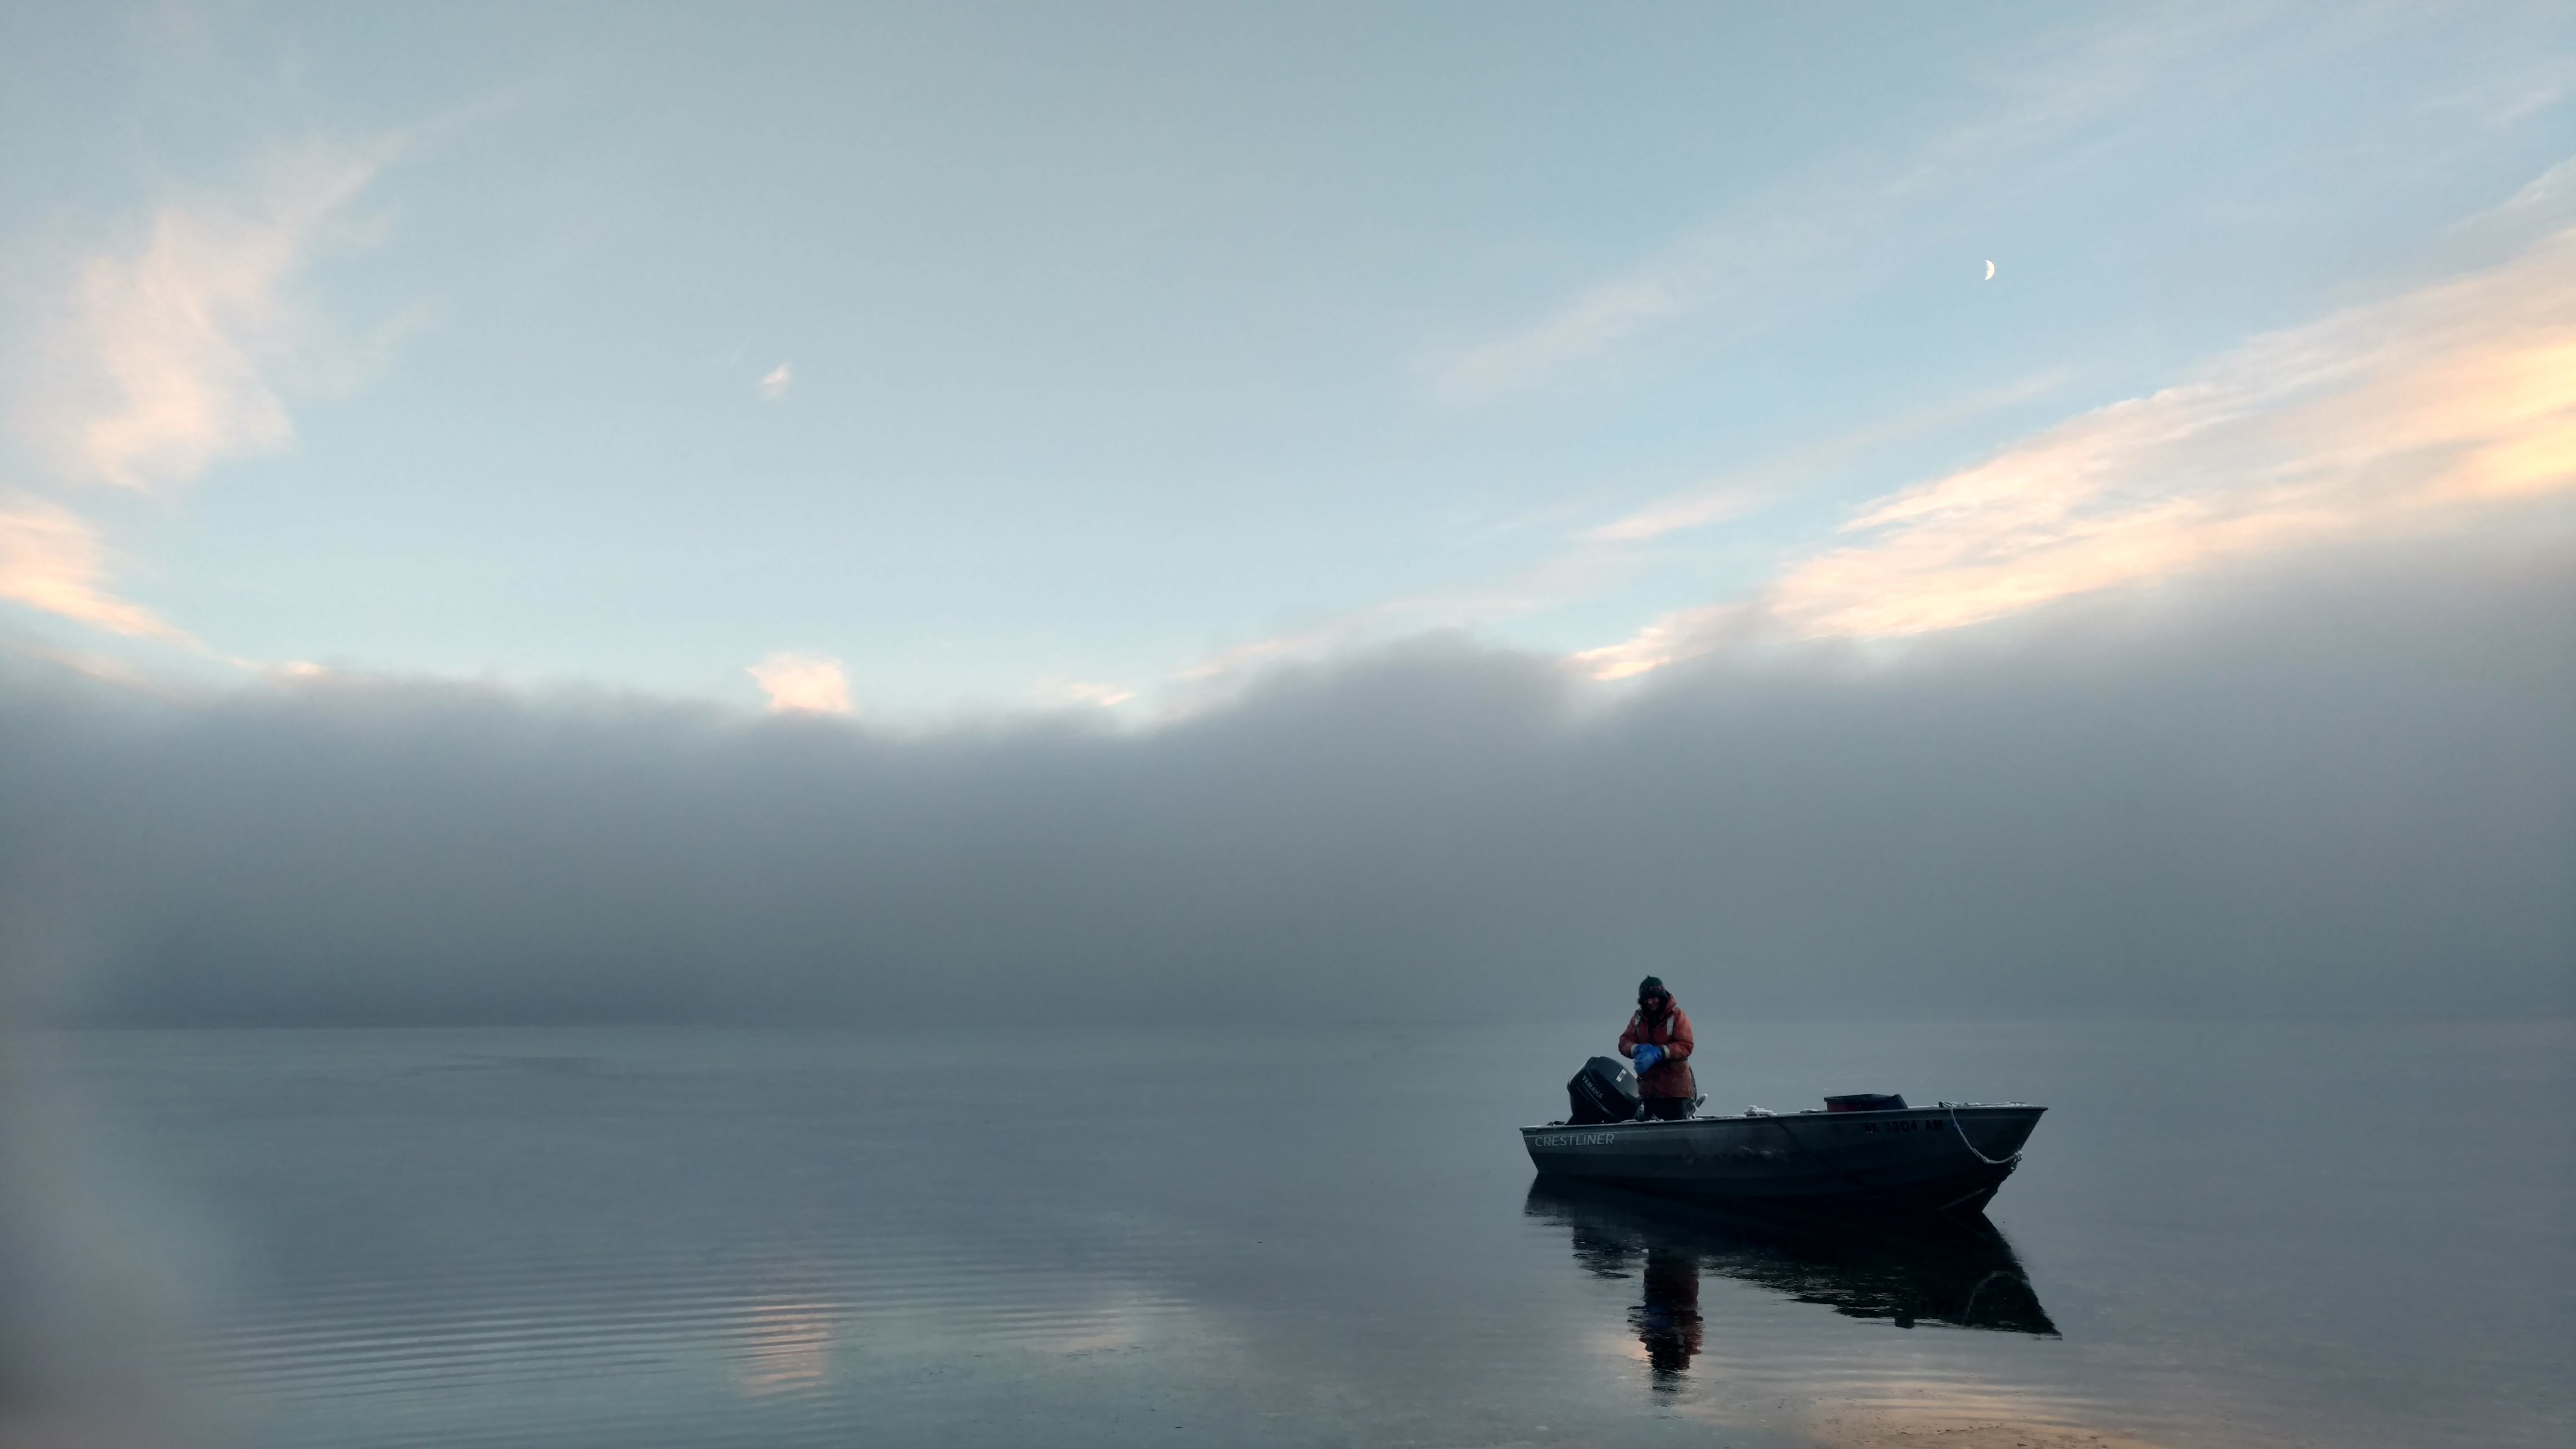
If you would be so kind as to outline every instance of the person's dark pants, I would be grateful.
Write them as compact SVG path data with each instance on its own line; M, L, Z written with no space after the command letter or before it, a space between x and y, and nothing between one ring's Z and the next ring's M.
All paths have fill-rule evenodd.
M1650 1120L1674 1121L1688 1119L1692 1114L1696 1098L1672 1098L1650 1097L1642 1100L1642 1109L1644 1117Z

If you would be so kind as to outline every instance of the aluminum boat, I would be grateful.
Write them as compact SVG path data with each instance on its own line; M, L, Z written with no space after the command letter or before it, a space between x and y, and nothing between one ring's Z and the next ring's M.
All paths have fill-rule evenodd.
M1889 1110L1764 1113L1589 1125L1558 1123L1520 1129L1539 1173L1754 1208L1979 1212L2019 1164L2021 1150L2046 1108L2022 1104L1943 1104Z

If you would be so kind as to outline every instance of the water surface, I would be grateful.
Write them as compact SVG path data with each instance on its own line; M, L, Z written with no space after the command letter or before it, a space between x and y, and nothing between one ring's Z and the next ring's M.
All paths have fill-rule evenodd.
M1562 1115L1561 1081L1619 1025L1615 1002L1602 1023L1563 1027L1320 1032L1008 1033L945 1041L857 1032L604 1029L116 1032L48 1039L42 1057L79 1089L48 1099L114 1152L118 1193L150 1193L198 1288L182 1363L219 1443L298 1445L1315 1444L2565 1444L2576 1439L2565 1378L2576 1331L2576 1117L2567 1107L2570 1025L1888 1026L1703 1024L1702 1084L1716 1107L1806 1108L1830 1091L2044 1102L2052 1108L1981 1232L1858 1234L1757 1229L1625 1193L1536 1184L1513 1127Z

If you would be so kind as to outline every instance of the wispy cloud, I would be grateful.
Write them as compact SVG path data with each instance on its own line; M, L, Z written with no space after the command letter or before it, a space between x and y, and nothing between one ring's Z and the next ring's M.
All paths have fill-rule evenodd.
M1074 681L1058 685L1053 692L1056 696L1069 703L1100 708L1110 708L1136 698L1139 691L1117 684L1101 682Z
M188 636L147 609L113 595L105 585L104 549L93 527L67 509L34 499L0 506L0 599L119 634L188 643Z
M1587 531L1586 538L1603 543L1641 542L1671 533L1697 529L1740 517L1765 503L1768 490L1758 483L1728 482L1677 495Z
M356 147L313 145L270 160L246 195L202 198L161 208L138 246L101 251L80 261L62 304L36 347L36 374L15 407L17 425L66 478L140 491L185 483L219 460L279 451L295 436L281 388L332 389L345 384L358 362L357 350L340 343L300 290L303 272L326 245L362 238L347 209L398 149L388 142Z
M1726 475L1664 497L1578 535L1583 543L1634 544L1734 520L1762 507L1803 480L1892 442L1914 437L2041 396L2064 381L2063 374L2053 372L2015 380L2003 386L1944 399L1844 430L1751 468Z
M2504 265L2248 342L2160 392L2092 410L2023 440L1980 464L1873 500L1842 528L1848 543L1785 562L1764 589L1660 616L1627 639L1570 656L1583 672L1616 680L1761 635L1893 637L1975 624L2076 594L2180 575L2222 560L2374 535L2435 530L2514 502L2576 490L2576 230L2553 235ZM1196 684L1414 629L1487 623L1550 609L1626 576L1667 535L1737 520L1824 470L1890 441L2043 395L2062 379L2044 375L1866 425L1769 463L1729 473L1573 535L1562 553L1494 584L1391 599L1213 653L1177 673L1177 682Z
M2506 213L2543 213L2561 211L2576 197L2576 157L2571 157L2558 163L2521 188L2497 210Z
M757 389L764 400L775 402L786 398L793 384L793 374L790 364L783 361L758 380Z
M1892 160L1853 158L1717 217L1659 252L1611 276L1586 284L1535 320L1483 341L1435 353L1423 365L1435 392L1453 402L1478 402L1537 387L1682 319L1713 318L1729 332L1767 325L1809 306L1863 289L1927 246L1966 232L2000 189L2028 188L2082 161L2099 142L2088 129L2129 103L2165 65L2205 47L2224 14L2171 14L2146 24L2123 24L1998 69L2000 99L1988 114L1932 136L1908 155Z
M781 651L745 668L767 696L770 713L801 712L846 715L854 713L846 672L840 660L817 655Z
M357 144L311 143L270 155L237 191L202 194L163 205L128 244L101 247L72 261L17 358L8 413L10 426L52 490L97 484L146 493L192 483L218 461L281 451L295 438L287 396L339 392L357 381L373 348L342 339L304 291L312 261L335 246L363 244L375 234L350 209L378 173L412 141L470 117L462 112L409 134ZM0 506L0 598L117 634L202 647L182 630L108 589L103 542L93 525L56 502L23 500Z
M1721 605L1667 616L1628 641L1576 657L1600 677L1626 676L1712 648L1752 616L1801 636L1895 637L1979 623L2068 596L2183 574L2214 562L2345 539L2432 530L2511 503L2576 490L2576 231L2563 232L2499 267L2252 341L2171 388L2081 414L1982 463L1877 499L1844 527L1857 540L1791 565L1754 605Z
M1813 486L1818 478L1880 449L2037 398L2062 384L2063 374L2050 372L1955 396L1870 421L1662 496L1609 520L1571 533L1553 553L1497 579L1385 599L1211 653L1173 675L1181 684L1201 684L1295 659L1317 657L1415 630L1471 627L1540 614L1617 587L1670 551L1674 535L1739 522ZM1574 509L1547 510L1557 522Z
M1569 660L1580 671L1602 681L1615 681L1645 674L1668 664L1713 652L1727 640L1758 632L1763 616L1757 604L1737 602L1699 606L1666 614L1619 643L1576 653Z

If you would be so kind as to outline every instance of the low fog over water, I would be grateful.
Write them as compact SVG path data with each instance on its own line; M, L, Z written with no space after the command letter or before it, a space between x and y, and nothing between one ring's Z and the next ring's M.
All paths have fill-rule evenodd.
M1141 1019L1553 1019L1604 1007L1643 969L1675 977L1699 1012L1987 1018L2081 1013L2516 1014L2576 1005L2576 567L2560 543L2321 558L2311 571L2080 602L2004 625L1874 649L1750 639L1713 661L1608 694L1540 658L1438 638L1343 663L1278 672L1240 698L1146 731L1116 733L1064 714L904 729L796 717L757 720L649 699L339 675L200 698L154 697L14 663L0 716L0 884L31 1007L61 1021L170 1024Z

